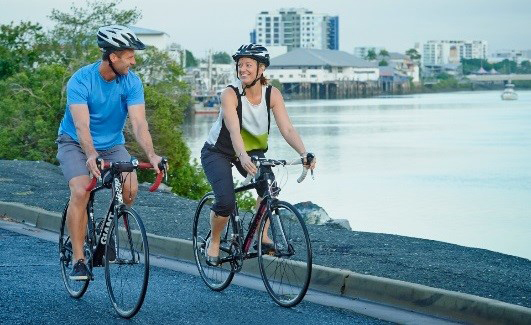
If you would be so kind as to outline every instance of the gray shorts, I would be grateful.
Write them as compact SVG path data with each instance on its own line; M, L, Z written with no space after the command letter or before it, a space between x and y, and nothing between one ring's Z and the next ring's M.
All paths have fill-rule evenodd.
M79 143L72 139L69 135L62 134L57 137L56 143L58 144L57 160L58 159L64 176L68 183L74 177L85 175L89 176L89 172L86 166L86 156L82 148ZM124 145L117 145L107 150L98 151L101 158L105 161L117 162L120 161L130 161L131 157Z

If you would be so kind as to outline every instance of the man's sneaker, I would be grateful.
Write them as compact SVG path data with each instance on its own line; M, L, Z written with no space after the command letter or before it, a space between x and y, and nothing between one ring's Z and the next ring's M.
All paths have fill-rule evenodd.
M92 279L92 274L91 272L86 265L84 259L81 259L77 261L73 267L72 271L68 277L72 280L80 281L84 281Z

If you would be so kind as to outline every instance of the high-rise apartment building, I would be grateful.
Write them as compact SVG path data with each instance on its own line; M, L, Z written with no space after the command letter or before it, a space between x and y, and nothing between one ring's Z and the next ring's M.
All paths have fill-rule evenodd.
M424 66L442 65L449 64L459 64L462 59L487 59L487 54L488 46L486 41L473 41L451 40L447 40L437 41L433 40L425 43L423 47L422 60Z
M337 50L339 47L339 20L337 16L330 16L323 14L318 14L303 8L290 8L274 11L262 11L257 15L255 29L251 34L251 41L257 43L267 46L287 46L289 50L297 48L333 49Z

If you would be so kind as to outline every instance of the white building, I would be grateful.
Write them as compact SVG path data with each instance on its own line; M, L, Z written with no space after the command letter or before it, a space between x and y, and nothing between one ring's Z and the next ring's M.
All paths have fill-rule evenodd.
M271 65L266 71L266 77L272 79L276 79L283 83L321 83L343 81L377 81L379 78L379 69L376 64L358 58L346 52L326 49L305 49L299 48L272 59Z
M144 44L148 45L153 46L160 50L168 50L171 44L170 37L167 33L160 31L149 29L133 26L128 26L137 36Z
M524 61L531 59L531 50L516 50L499 50L491 54L491 55L488 59L489 63L496 63L500 62L504 60L509 60L517 62L517 64L521 64Z
M462 59L487 59L487 54L488 46L486 41L474 41L452 40L432 40L425 43L423 47L422 60L424 66L440 66L448 64L459 64Z
M263 11L258 14L256 18L255 30L251 34L251 42L261 44L265 46L287 46L288 50L295 48L338 49L338 16L333 17L323 14L314 13L313 11L302 8L288 8L274 11Z

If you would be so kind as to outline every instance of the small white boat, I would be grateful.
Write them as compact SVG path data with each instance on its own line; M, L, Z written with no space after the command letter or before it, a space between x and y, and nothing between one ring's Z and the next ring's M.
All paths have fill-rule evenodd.
M511 83L507 83L505 86L505 90L502 92L501 97L502 100L517 100L518 98L518 96L514 89L515 85Z

